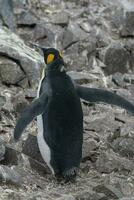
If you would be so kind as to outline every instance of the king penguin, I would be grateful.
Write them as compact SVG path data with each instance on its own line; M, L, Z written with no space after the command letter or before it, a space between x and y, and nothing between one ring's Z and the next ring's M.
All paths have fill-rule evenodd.
M54 175L64 177L67 181L75 178L80 164L82 154L83 134L83 115L81 103L80 98L90 102L103 102L119 106L133 113L134 113L134 105L123 98L109 91L93 88L88 88L75 84L67 74L65 69L66 67L63 58L61 54L57 49L51 48L42 48L44 59L46 64L46 68L41 80L39 84L38 91L37 99L30 104L22 113L16 124L14 132L14 136L15 140L19 139L22 133L28 124L37 116L38 131L37 138L38 144L42 157Z

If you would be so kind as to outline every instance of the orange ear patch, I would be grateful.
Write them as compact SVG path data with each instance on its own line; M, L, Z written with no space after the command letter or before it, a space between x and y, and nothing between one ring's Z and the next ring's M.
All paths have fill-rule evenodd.
M53 55L55 54L49 54L47 57L47 61L46 59L47 64L48 64L53 61L55 56Z

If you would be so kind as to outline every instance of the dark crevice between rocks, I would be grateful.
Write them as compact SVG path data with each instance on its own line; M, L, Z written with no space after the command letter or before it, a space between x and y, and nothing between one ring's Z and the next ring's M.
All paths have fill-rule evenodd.
M124 122L123 120L116 117L115 118L114 117L115 121L120 122L124 124L125 124L125 120Z
M47 35L43 35L45 36L40 37L35 40L35 42L40 42L38 41L43 40L47 39Z
M9 58L10 59L18 65L19 65L20 68L24 74L24 78L23 76L18 82L17 80L17 83L11 85L19 86L20 87L22 86L18 85L20 81L21 81L28 76L27 75L27 74L23 68L19 60L12 57L5 53L1 52L0 51L0 55L6 58ZM31 87L31 84L28 78L28 86ZM4 83L5 85L10 86L11 84Z
M76 41L74 41L69 44L62 49L65 50L66 50L72 46L72 45L78 43L76 42L80 42L78 40Z
M34 24L17 24L17 28L31 28L31 29L35 28L36 24L37 23L32 23Z

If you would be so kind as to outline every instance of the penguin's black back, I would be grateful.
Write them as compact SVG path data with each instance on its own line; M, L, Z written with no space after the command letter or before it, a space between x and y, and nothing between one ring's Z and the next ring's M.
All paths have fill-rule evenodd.
M40 94L43 92L46 87L50 89L50 94L48 104L45 112L42 116L43 120L44 132L44 138L50 148L51 156L51 160L50 162L56 174L57 173L64 173L64 171L69 169L73 167L79 167L82 152L83 130L83 115L80 100L77 94L73 84L69 76L64 73L66 72L62 73L61 72L57 74L53 73L50 75L44 78L41 85Z

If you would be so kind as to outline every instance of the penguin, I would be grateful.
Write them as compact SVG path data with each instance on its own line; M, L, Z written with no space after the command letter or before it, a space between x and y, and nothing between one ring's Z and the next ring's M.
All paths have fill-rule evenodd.
M38 130L37 139L40 152L44 161L45 161L52 172L56 177L63 177L67 181L74 180L77 174L81 160L82 155L83 133L83 113L80 98L90 102L102 102L119 106L133 113L134 113L134 105L126 100L120 96L109 91L93 88L87 88L74 83L74 81L67 75L66 70L66 65L63 58L61 54L57 49L51 48L47 48L41 47L46 65L45 72L42 77L39 84L37 98L22 112L20 117L18 120L14 130L14 139L18 140L26 127L36 116L37 118Z

